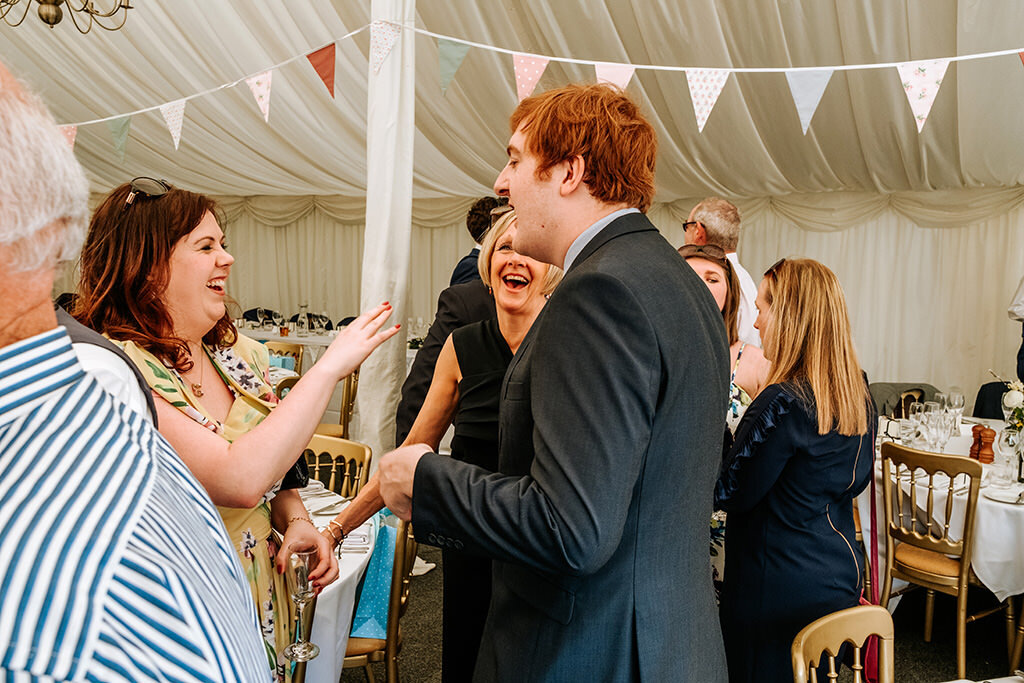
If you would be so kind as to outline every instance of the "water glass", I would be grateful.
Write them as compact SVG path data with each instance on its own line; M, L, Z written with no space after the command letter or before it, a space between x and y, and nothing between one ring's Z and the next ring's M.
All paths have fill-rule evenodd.
M1016 447L1018 434L1013 430L1003 428L995 445L995 450L998 457L993 464L993 479L991 484L994 488L1005 489L1010 487L1011 482L1015 479L1016 465Z
M899 439L902 446L914 448L917 440L918 434L917 424L912 419L899 419Z

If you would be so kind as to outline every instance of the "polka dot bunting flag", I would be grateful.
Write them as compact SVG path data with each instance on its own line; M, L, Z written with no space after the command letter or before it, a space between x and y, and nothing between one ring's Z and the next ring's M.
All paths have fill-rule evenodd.
M401 31L401 27L382 21L373 21L370 26L370 51L371 65L375 74L379 73L381 66L393 47Z
M729 71L717 69L689 69L685 72L698 127L698 132L702 131L729 75Z
M170 133L176 150L178 149L180 140L183 121L183 115L186 103L186 99L181 99L161 106L160 110Z
M549 60L545 58L516 53L513 58L518 98L520 101L531 95L544 71Z

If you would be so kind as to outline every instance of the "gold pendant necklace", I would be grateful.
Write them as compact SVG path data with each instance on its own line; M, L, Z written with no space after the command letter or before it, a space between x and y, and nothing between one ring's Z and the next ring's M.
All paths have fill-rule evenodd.
M200 381L197 383L190 381L191 388L192 392L197 398L201 397L205 394L202 390L204 367L201 362L201 357L200 360Z

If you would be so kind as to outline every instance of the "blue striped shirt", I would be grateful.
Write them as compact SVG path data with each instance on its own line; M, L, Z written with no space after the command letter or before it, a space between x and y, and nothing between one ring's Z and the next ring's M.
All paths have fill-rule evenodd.
M250 591L233 548L209 497L179 458L148 421L116 401L82 370L63 327L0 348L0 565L0 681L194 681L267 682L271 677Z

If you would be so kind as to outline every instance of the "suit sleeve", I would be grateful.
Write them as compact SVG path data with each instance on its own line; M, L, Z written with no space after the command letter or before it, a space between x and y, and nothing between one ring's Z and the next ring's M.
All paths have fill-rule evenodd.
M415 472L412 519L420 539L430 541L431 534L444 537L447 545L543 571L569 575L591 574L604 565L619 545L633 495L639 495L638 482L649 442L661 381L660 347L653 327L628 288L611 276L587 273L565 280L536 323L539 327L530 345L529 387L513 387L514 372L505 381L502 411L517 398L527 401L533 420L533 434L500 436L503 443L512 438L531 438L534 458L527 476L504 476L436 455L423 456Z
M396 446L401 445L407 436L424 401L432 379L434 368L442 346L452 331L458 326L465 316L463 303L453 291L446 289L439 295L437 311L423 344L417 353L409 373L401 389L401 399L396 412Z

